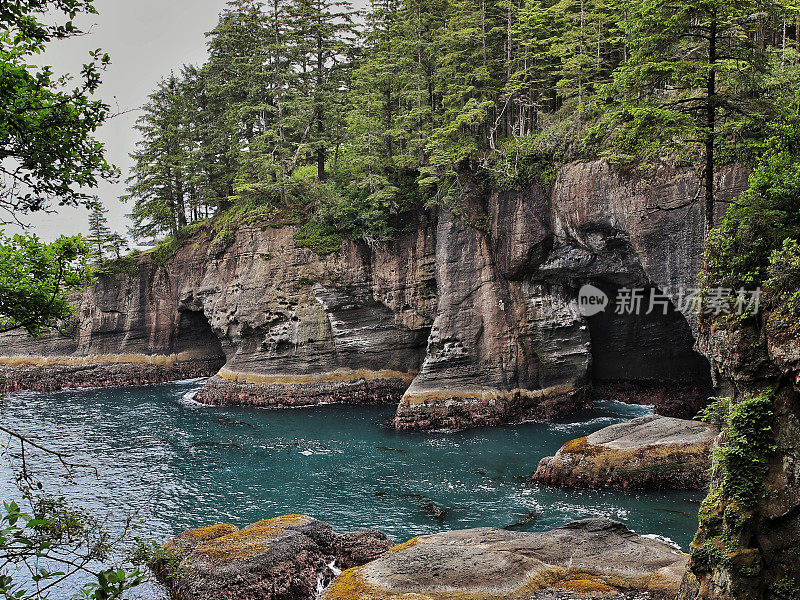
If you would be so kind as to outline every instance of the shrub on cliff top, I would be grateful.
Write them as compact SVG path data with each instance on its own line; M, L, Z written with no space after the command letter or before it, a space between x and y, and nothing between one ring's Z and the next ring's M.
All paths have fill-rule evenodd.
M133 277L139 274L139 258L141 251L135 250L128 254L119 258L109 259L103 259L99 261L94 265L92 270L94 275L99 276L108 276L118 274L126 274Z
M708 266L705 283L710 287L724 287L736 290L742 287L750 289L765 285L770 277L771 260L775 251L781 250L787 239L800 239L800 91L786 101L783 114L771 127L771 135L757 167L750 177L749 187L735 203L731 204L718 228L712 231L707 242L706 254ZM783 289L775 289L775 294L785 293Z
M767 284L767 298L771 309L768 324L771 333L785 338L796 336L800 331L800 245L795 239L786 239L780 249L773 252L770 258L769 277Z
M168 236L159 242L153 251L153 258L156 263L162 265L164 264L175 255L180 246L179 242L172 236Z

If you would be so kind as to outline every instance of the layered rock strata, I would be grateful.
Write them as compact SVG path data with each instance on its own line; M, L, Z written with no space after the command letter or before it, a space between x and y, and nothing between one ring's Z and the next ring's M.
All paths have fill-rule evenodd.
M620 524L604 519L588 519L545 533L525 533L486 528L447 532L419 537L398 546L382 557L361 567L351 569L339 575L321 597L325 600L384 600L397 599L434 600L503 598L509 600L529 600L533 598L622 598L634 590L641 597L673 600L678 590L687 560L686 556L662 542L638 536Z
M585 283L596 284L613 296L624 285L666 291L674 300L680 286L692 286L700 269L701 223L695 203L697 175L664 167L646 177L625 174L600 161L565 165L549 190L536 185L517 192L492 192L468 183L454 207L403 215L404 225L394 240L373 246L346 240L338 252L322 258L294 243L295 227L240 227L231 246L224 247L207 232L198 234L161 263L153 252L141 255L138 275L102 276L99 283L76 297L77 322L71 330L33 341L20 334L2 336L1 376L5 390L158 382L166 379L218 374L196 398L206 403L283 406L335 402L400 402L394 425L403 429L452 428L563 416L589 404L594 383L604 390L634 384L640 401L670 396L664 412L692 412L710 387L707 362L692 350L695 323L674 311L646 318L634 315L584 317L577 308L577 290ZM719 174L720 199L732 198L746 185L746 172L732 167Z
M647 416L604 428L586 437L578 438L567 443L553 456L542 459L532 479L536 482L564 487L588 488L645 489L704 489L708 485L711 462L711 449L719 431L714 427L704 423L659 416Z

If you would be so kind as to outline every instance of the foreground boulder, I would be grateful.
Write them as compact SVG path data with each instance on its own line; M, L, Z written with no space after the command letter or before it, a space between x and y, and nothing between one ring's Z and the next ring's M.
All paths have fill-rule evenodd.
M364 566L344 571L322 595L323 600L442 600L456 598L501 598L509 600L537 598L570 598L574 592L581 597L621 598L629 591L647 592L650 598L674 598L678 591L687 560L686 556L665 543L636 535L621 524L605 519L588 519L545 533L528 533L486 528L449 532L419 537L394 548L388 554Z
M328 524L303 515L288 515L259 522L239 530L235 525L219 524L184 532L166 544L151 565L155 574L169 589L173 597L179 600L302 600L313 598L340 570L362 565L379 557L391 547L392 543L383 533L373 530L363 530L340 535Z
M554 456L542 459L532 479L537 482L564 487L633 489L701 489L708 485L711 462L711 447L718 433L716 428L704 423L659 416L646 416L602 429L588 436L567 442Z

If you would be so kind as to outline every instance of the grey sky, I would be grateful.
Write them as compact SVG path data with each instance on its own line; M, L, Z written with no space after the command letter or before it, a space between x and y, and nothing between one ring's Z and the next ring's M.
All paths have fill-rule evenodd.
M80 23L84 31L91 30L90 35L54 43L40 61L53 67L55 73L78 72L92 49L101 48L111 55L112 64L104 75L100 97L113 106L114 112L134 109L142 105L160 77L180 68L184 63L203 63L207 57L205 33L214 27L219 13L225 6L225 0L96 0L96 7L100 14L84 18ZM137 137L133 126L139 113L135 111L114 118L103 127L97 138L106 143L108 159L122 169L124 179L130 165L129 153L134 149ZM87 211L83 209L60 209L58 214L36 214L27 219L41 238L51 240L59 235L85 232L87 225ZM131 210L118 200L124 192L124 183L112 184L103 182L97 193L109 210L109 220L111 227L125 234L128 223L125 214Z

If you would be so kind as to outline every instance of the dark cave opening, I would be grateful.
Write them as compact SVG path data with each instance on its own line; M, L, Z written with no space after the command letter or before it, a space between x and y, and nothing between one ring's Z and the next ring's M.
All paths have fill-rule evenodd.
M179 355L181 362L208 362L211 371L215 372L224 366L227 360L221 343L218 337L214 332L206 315L201 311L188 310L184 309L180 311L174 339L174 352Z
M611 301L605 311L587 319L592 347L592 379L595 400L611 399L640 404L654 404L658 414L691 419L705 404L713 391L708 360L694 350L694 338L689 324L684 315L677 311L671 301L665 308L658 306L648 315L650 293L661 293L651 288L645 289L640 312L618 314L616 300L620 287L611 285L600 285Z

